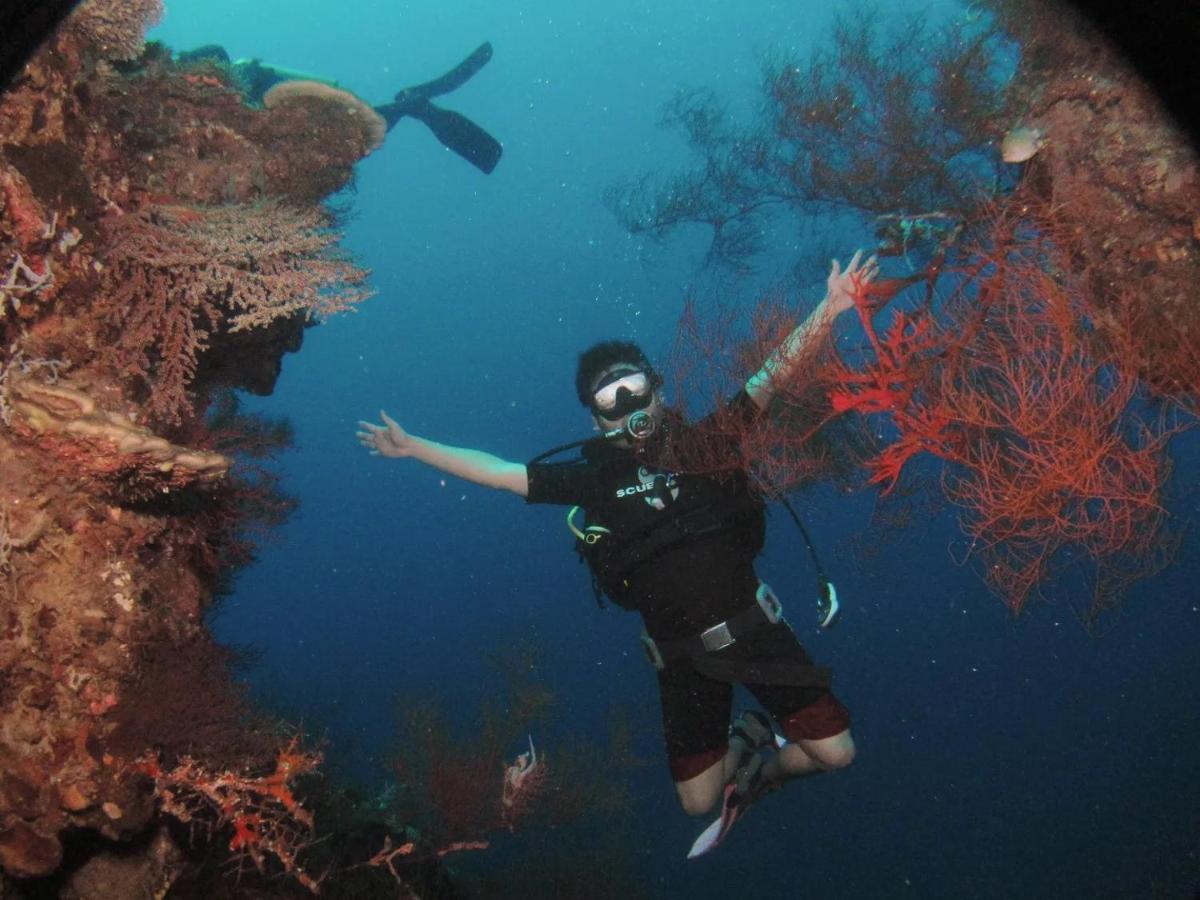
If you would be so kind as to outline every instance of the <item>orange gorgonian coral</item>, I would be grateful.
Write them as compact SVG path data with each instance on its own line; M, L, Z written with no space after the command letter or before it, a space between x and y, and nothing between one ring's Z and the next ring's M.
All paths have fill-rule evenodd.
M199 356L223 333L261 327L292 316L321 317L350 308L372 294L364 285L368 272L356 266L337 251L338 232L330 228L327 215L315 207L297 209L274 203L207 207L157 206L111 218L105 225L111 250L104 262L103 285L94 307L98 321L111 332L101 357L120 371L143 379L151 389L147 407L155 417L177 422L189 408L188 388L195 375Z

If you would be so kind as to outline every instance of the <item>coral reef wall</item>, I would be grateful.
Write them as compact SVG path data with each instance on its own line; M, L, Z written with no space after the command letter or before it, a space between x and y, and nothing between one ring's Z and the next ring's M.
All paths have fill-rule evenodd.
M353 164L379 143L380 127L351 98L299 92L268 109L247 105L231 72L211 62L183 68L161 46L143 46L143 32L161 11L159 0L85 0L0 95L0 870L0 879L48 876L58 870L72 835L90 834L97 868L106 842L146 837L161 815L163 782L156 771L272 771L280 739L253 727L200 617L232 562L246 558L242 527L250 513L269 518L271 495L238 473L238 431L218 433L209 414L231 386L269 392L283 353L297 349L305 327L366 297L365 273L338 251L334 219L320 201L350 182ZM121 896L149 896L160 887L175 853L161 831L129 873ZM75 851L74 869L80 885L97 876Z
M1010 89L1023 126L1041 134L1044 147L1029 163L1028 176L1036 189L1050 199L1075 252L1074 264L1095 302L1107 312L1098 322L1122 348L1126 359L1140 359L1139 374L1159 392L1193 407L1200 392L1200 310L1195 301L1196 284L1200 284L1200 156L1184 124L1176 121L1133 66L1089 20L1069 6L1019 0L989 2L1001 27L1021 44L1021 62Z

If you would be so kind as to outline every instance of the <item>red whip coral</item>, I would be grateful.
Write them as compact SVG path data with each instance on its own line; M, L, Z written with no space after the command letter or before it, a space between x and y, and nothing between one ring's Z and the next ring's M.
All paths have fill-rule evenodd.
M696 448L683 448L670 463L681 471L747 471L776 490L839 473L839 464L858 466L888 494L917 455L928 454L943 462L941 490L959 509L959 523L988 583L1014 613L1020 613L1041 584L1070 567L1090 577L1094 592L1082 616L1089 622L1117 601L1127 583L1163 565L1167 543L1161 493L1168 471L1163 452L1171 430L1139 418L1137 370L1107 335L1098 334L1089 295L1072 269L1068 240L1047 208L1022 195L983 209L960 229L949 230L923 271L908 277L861 284L855 300L863 338L815 343L810 356L774 385L775 398L767 418L717 414ZM713 340L698 339L694 312L685 313L680 331L699 352L718 397L728 395L795 326L793 318L768 309L756 315L751 339L734 348L729 331L718 325ZM825 441L832 426L840 426L835 445Z
M1134 568L1151 566L1165 517L1160 494L1168 471L1163 459L1164 438L1131 417L1130 408L1138 386L1133 376L1081 338L1085 312L1078 298L1027 259L994 273L986 281L1007 280L990 311L989 327L942 370L937 388L938 408L963 436L951 457L960 464L943 480L948 497L967 512L960 521L984 559L986 579L1016 613L1021 610L1036 585L1066 558L1059 553L1074 547L1097 565L1099 581L1089 616L1099 612L1126 578L1124 558L1134 560Z
M832 408L886 416L896 438L868 464L873 480L894 483L910 458L923 450L951 463L942 480L947 496L961 509L960 524L984 562L985 578L1015 614L1022 610L1037 585L1079 551L1096 566L1096 591L1088 617L1100 612L1126 582L1153 565L1164 518L1160 494L1167 470L1162 457L1165 436L1136 420L1131 411L1138 381L1092 335L1087 301L1072 280L1067 256L1053 240L1052 221L1031 219L1028 205L1023 216L988 213L982 239L966 253L958 268L959 287L939 308L898 315L878 333L871 320L872 298L859 296L861 319L873 349L864 365L843 369L831 397Z

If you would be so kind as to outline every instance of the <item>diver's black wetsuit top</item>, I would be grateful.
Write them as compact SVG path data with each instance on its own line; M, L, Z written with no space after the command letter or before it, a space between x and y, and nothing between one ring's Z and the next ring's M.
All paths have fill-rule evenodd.
M581 506L587 513L587 523L611 529L612 535L601 538L601 543L646 534L663 517L683 517L704 509L753 504L746 475L738 469L722 475L695 475L667 473L640 459L634 452L598 438L583 445L583 459L571 464L530 463L527 502ZM679 542L628 572L625 591L607 593L619 604L640 612L649 635L660 642L693 635L753 605L758 583L752 564L762 545L761 509L755 527L726 527ZM729 410L751 422L760 412L743 390L730 401ZM672 441L682 430L704 428L706 420L694 426L675 424L672 428Z

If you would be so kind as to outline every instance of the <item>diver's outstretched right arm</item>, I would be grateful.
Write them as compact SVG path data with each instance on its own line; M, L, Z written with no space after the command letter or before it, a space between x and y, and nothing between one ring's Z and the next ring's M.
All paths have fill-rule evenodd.
M381 410L382 426L360 420L357 435L360 443L373 454L396 458L411 457L442 471L487 487L508 490L523 497L528 495L528 474L525 464L511 462L482 451L444 445L418 437L408 432Z

